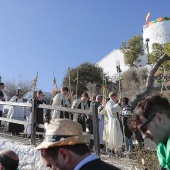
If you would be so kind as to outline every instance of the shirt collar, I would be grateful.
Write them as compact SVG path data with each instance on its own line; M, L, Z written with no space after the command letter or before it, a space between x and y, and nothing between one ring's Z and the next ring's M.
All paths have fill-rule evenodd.
M90 155L86 157L81 161L78 163L74 169L75 170L79 170L83 165L87 164L87 163L97 159L99 159L99 157L95 154L90 154Z

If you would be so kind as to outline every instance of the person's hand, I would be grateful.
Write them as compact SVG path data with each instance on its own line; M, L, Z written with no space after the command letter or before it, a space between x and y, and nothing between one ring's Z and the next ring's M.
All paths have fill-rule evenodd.
M122 121L122 117L123 116L119 115L119 120Z
M77 108L78 104L78 103L75 102L74 104L74 108Z
M88 115L91 120L93 120L93 118L92 114L90 114Z
M121 99L120 100L119 98L118 103L121 107Z

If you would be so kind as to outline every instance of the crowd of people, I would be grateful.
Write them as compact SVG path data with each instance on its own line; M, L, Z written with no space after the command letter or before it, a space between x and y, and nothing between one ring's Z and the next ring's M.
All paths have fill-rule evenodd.
M54 106L80 109L87 110L91 110L93 102L97 105L98 111L98 118L100 145L101 153L107 152L110 156L119 152L123 147L125 142L124 152L129 155L133 149L132 137L134 133L138 141L142 143L147 136L157 144L157 149L158 158L162 167L170 170L170 105L168 99L158 95L154 95L146 97L139 102L132 115L131 108L129 104L129 99L126 97L119 99L116 92L112 92L109 94L109 98L105 104L103 104L103 95L97 95L90 100L89 94L84 93L77 99L72 102L71 101L68 87L63 87L60 93L54 95L51 105ZM36 148L41 151L42 158L46 166L52 169L66 169L70 170L87 169L120 169L107 164L100 160L98 156L92 153L94 144L92 139L89 138L88 134L93 134L93 114L86 115L86 114L54 110L52 110L48 116L46 124L44 121L48 111L45 109L37 108L36 121L39 124L45 124L45 129L36 127L36 131L39 132L39 138L44 141ZM30 121L32 114L31 108L23 109L25 107L17 106L9 106L7 112L7 117L11 119L24 120ZM6 123L6 131L10 132L15 136L24 131L30 138L31 131L29 126L25 127L22 125L11 123ZM34 98L36 98L38 104L47 104L43 99L43 92L40 90L34 93ZM23 101L20 90L18 90L16 96L12 97L9 101L22 103ZM0 83L0 100L5 101L5 96L2 91L3 88ZM3 109L0 106L0 116L2 116ZM26 102L31 103L32 102L32 98Z

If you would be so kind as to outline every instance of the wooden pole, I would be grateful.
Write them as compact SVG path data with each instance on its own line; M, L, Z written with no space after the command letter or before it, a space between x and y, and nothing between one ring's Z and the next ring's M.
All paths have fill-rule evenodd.
M103 104L105 99L104 98L105 96L104 91L103 87L104 88L103 86L105 85L104 80L105 82L104 77L104 73L103 76L103 80L102 85L103 97Z
M54 71L53 73L53 85L55 85L56 89L57 91L58 89L58 88L55 75L54 76Z
M93 122L93 127L94 141L94 148L96 153L100 158L100 148L99 133L99 129L98 114L98 108L96 103L92 103L92 108Z
M36 109L37 100L36 99L32 99L32 112L31 127L31 144L34 145L36 144L36 122L37 108Z
M71 82L70 78L71 80L70 71L70 65L68 68L68 72L69 84L69 90L71 94Z
M124 115L122 114L122 110L121 113L121 119L122 125L123 137L125 149L126 153L127 153L126 142L126 138L124 128ZM122 95L121 84L120 69L120 65L118 69L119 83L119 99L122 99ZM127 158L127 154L126 155Z
M120 72L118 72L119 80L119 98L121 99L122 98L121 85L121 81Z
M37 109L36 105L37 107L37 99L35 97L35 90L38 78L38 72L37 70L37 74L34 80L33 86L34 86L33 94L32 99L32 111L31 126L31 144L34 145L35 145L36 141L36 121Z
M105 94L104 99L104 105L106 105L107 92L107 77L105 77L105 92L104 96Z
M77 100L78 88L78 67L77 70L77 78L76 91L76 98Z

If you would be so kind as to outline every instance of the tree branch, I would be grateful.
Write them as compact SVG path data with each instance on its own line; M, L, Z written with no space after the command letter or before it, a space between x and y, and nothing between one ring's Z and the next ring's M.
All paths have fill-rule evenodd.
M161 58L157 60L157 61L153 66L149 72L147 79L146 86L146 88L142 93L138 94L132 103L132 110L134 110L137 105L137 104L144 96L148 95L152 92L154 80L154 76L156 72L159 68L161 64L165 61L170 60L170 57L166 54L164 54Z

